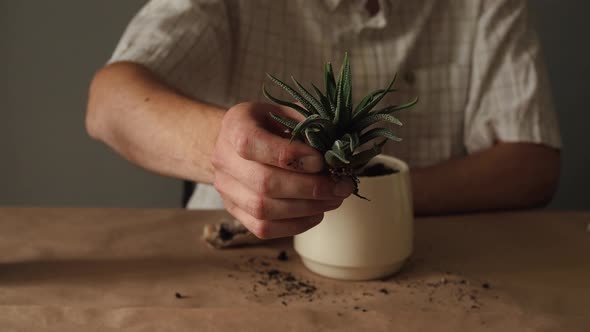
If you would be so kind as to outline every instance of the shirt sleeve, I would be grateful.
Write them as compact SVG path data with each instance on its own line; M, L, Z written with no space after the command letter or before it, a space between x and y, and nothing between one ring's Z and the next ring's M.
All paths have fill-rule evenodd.
M553 107L549 84L541 53L538 37L533 29L527 11L526 0L500 0L498 1L483 1L474 42L472 68L466 113L464 135L466 149L470 153L492 146L495 141L540 143L556 148L561 147L558 122Z
M227 89L232 45L227 9L223 1L209 0L151 0L140 10L128 25L109 62L128 61L142 64L161 78L164 82L190 96L206 101L211 91L218 93Z

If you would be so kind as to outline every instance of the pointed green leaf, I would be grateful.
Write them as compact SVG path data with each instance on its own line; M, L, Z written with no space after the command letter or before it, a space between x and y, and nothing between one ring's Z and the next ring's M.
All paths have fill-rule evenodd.
M373 139L380 137L384 137L398 142L402 140L402 139L396 136L395 135L392 131L386 128L374 128L361 135L359 145L362 145L368 142Z
M335 158L339 163L344 164L350 164L350 160L345 159L345 157L332 150L328 150L324 155L325 159L329 165L338 164L338 163L333 162Z
M346 147L345 143L340 140L336 140L333 144L332 146L332 150L343 156L345 155L344 151Z
M354 151L360 144L359 135L358 137L357 133L353 133L349 135L350 137L350 148L351 152L355 152Z
M397 75L396 77L395 75L394 77L386 89L383 89L380 93L376 95L374 99L369 102L361 109L354 115L353 119L361 119L374 107L378 104L385 95L393 90L391 89L396 80Z
M358 144L358 135L355 134L357 133L347 133L341 137L339 141L343 143L342 149L350 150L349 151L350 153L354 152L355 147L356 149L356 144Z
M385 144L386 140L382 142L374 145L373 148L363 151L352 156L351 160L350 167L354 169L358 169L364 166L372 159L376 156L380 154L382 150L382 146Z
M309 144L310 145L316 149L320 151L324 151L328 149L324 141L320 131L313 130L316 129L320 129L312 127L305 130L305 135Z
M299 113L306 117L310 116L311 114L309 111L298 105L290 102L284 101L274 97L268 93L268 92L265 88L264 83L263 86L263 94L266 98L275 103L292 108L298 112Z
M267 76L276 84L282 88L291 95L295 99L299 102L307 109L309 113L313 114L317 114L318 113L311 103L308 102L304 97L291 87L277 78L267 73Z
M333 111L329 101L327 97L312 83L311 84L321 102L324 107L324 109L328 111L329 115L329 118L332 119L333 117Z
M311 106L315 109L316 113L320 114L323 117L330 119L330 117L328 113L330 111L324 109L323 105L310 93L292 76L291 77L291 78L297 87L300 91L302 95Z
M331 63L327 62L325 66L325 84L326 96L331 104L332 108L334 108L336 103L336 83Z
M373 96L373 94L367 94L356 107L354 111L354 115L355 114L361 109L369 102L372 100Z
M354 111L353 114L357 113L362 109L378 95L387 90L383 89L378 89L367 95L362 99L360 103L356 106ZM397 91L397 89L390 89L386 91L388 92L386 93Z
M317 119L320 119L320 116L317 114L313 114L302 121L298 123L298 125L294 128L293 132L293 136L294 136L298 135L300 131L301 131L306 128L305 127L313 123L311 122Z
M290 129L292 129L296 127L298 123L298 121L284 117L280 115L269 112L270 116L276 121L282 124Z
M333 122L343 128L343 120L345 115L344 114L346 106L345 83L345 69L348 61L347 52L345 55L339 74L337 82L336 91L336 103L334 120Z
M355 123L350 127L350 131L361 131L367 127L378 122L382 121L386 121L397 125L402 126L402 123L398 119L391 115L387 114L370 114L359 121Z
M399 105L395 105L387 107L371 112L371 114L388 114L401 110L408 108L414 105L418 102L418 97L416 97L416 98L409 102Z
M344 65L343 76L344 74L343 81L344 105L344 112L342 117L344 124L348 123L352 116L351 111L352 113L352 78L349 60L348 57L348 53L345 53Z
M315 114L298 123L296 127L293 129L291 141L296 137L304 130L309 126L313 124L318 124L323 125L329 127L331 124L330 120L322 118L319 114Z

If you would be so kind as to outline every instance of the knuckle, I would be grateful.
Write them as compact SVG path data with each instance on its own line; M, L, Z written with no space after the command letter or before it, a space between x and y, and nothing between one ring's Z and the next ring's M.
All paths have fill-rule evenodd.
M243 225L244 223L242 219L241 219L239 214L237 210L237 206L234 203L227 199L223 198L223 203L224 207L226 210L228 212L235 218L241 222Z
M214 179L212 184L216 191L217 191L222 195L220 196L225 196L227 186L225 182L225 174L222 172L215 172L214 175Z
M220 181L219 181L217 177L216 178L213 183L214 188L221 194L223 195L224 190L222 185Z
M261 220L259 220L253 224L251 229L250 230L255 236L261 239L269 239L272 237L270 228L271 228L269 223Z
M217 151L214 151L213 155L212 153L211 162L212 166L216 169L221 169L223 165L222 154Z
M251 141L253 137L254 136L247 134L249 133L238 133L235 138L234 147L237 154L241 157L247 160L250 156L251 146Z
M267 203L265 198L261 196L257 196L259 197L254 198L250 204L249 209L250 214L255 218L258 219L265 219L267 216Z
M243 112L243 111L251 109L251 108L253 104L252 102L241 102L237 104L230 108L230 110L234 110L238 112Z
M326 190L326 183L324 183L320 181L316 181L314 180L311 184L310 189L311 187L311 197L315 199L317 199L321 198L326 195L324 193Z
M272 175L270 172L266 171L259 171L257 177L257 181L255 189L258 194L261 195L266 196L270 195L272 190L273 184L272 185L273 179Z
M252 142L264 140L263 130L257 127L253 127L255 128L251 128L248 135L250 136Z
M221 131L223 132L229 130L226 128L231 128L232 118L233 113L231 107L224 115L221 120Z
M237 219L238 219L238 217L234 215L235 209L235 205L230 201L226 199L223 199L224 208Z
M281 167L297 168L298 164L297 163L297 155L295 151L293 149L291 145L287 145L289 146L282 146L278 148L278 152L277 159L278 165L283 166Z

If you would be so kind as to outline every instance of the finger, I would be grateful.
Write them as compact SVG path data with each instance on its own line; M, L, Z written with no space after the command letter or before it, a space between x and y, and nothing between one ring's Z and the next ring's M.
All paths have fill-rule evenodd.
M229 213L238 220L252 233L259 238L263 239L267 239L291 236L301 233L319 224L323 218L323 214L308 217L279 220L262 220L254 218L249 214L242 210L229 199L224 199L224 206Z
M261 127L256 129L238 134L232 143L236 151L242 158L281 168L302 172L315 173L321 171L324 166L324 160L320 153L312 148L300 142L294 141L292 142L288 139L280 137L270 133Z
M222 197L230 200L241 209L257 219L264 220L271 220L292 218L305 217L318 214L338 208L342 203L342 198L334 200L312 200L290 199L276 199L257 194L246 187L239 182L230 175L222 172L217 172L214 185L217 190L221 193Z
M221 171L231 175L231 176L257 194L273 198L307 199L320 200L332 200L341 199L349 196L355 188L351 179L343 179L335 181L328 176L311 174L306 174L298 173L242 159L234 151L221 149L220 154L223 158L214 158L214 165L217 171Z
M306 172L315 173L321 171L324 166L324 160L322 155L318 151L307 145L298 141L291 141L272 133L264 127L264 123L255 118L242 117L233 122L229 127L230 132L227 138L239 156L245 159L300 172Z

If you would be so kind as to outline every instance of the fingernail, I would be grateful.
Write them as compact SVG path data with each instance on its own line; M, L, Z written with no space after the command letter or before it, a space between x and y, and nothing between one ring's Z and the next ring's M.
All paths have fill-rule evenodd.
M322 170L323 166L323 159L317 156L308 156L301 158L299 161L299 165L302 170L309 172L318 172Z
M337 182L334 188L333 194L336 196L341 197L347 197L351 194L352 194L353 189L349 182L347 181L342 180L338 182Z

